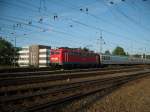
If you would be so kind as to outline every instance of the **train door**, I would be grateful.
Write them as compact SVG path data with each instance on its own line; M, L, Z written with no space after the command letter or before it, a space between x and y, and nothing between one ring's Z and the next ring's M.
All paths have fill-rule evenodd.
M67 63L68 63L68 52L65 52L64 55L64 62Z

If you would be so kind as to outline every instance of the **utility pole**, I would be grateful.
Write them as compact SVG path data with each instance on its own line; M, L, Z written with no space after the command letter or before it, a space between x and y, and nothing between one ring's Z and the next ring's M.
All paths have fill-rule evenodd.
M103 50L102 46L103 42L102 32L101 30L100 37L100 54L102 54L102 50Z
M15 69L16 66L16 35L14 35L14 52L13 61L13 65Z
M132 55L134 54L133 51L133 41L131 41L131 57L135 57Z
M145 51L145 60L146 58L146 48L144 49Z
M14 49L14 69L16 66L16 36L14 36L14 40L15 44Z
M96 52L100 52L98 53L102 54L103 48L103 44L105 44L105 42L102 35L102 30L100 33L100 36L97 40L97 45L98 51Z

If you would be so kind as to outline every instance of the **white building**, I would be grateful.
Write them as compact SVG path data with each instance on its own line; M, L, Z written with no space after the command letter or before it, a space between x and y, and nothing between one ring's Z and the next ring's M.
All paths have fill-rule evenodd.
M45 67L49 66L50 62L49 60L50 56L50 51L51 47L50 46L38 45L32 45L30 46L21 48L23 49L19 51L19 58L18 63L20 67L26 67L30 66L39 67Z

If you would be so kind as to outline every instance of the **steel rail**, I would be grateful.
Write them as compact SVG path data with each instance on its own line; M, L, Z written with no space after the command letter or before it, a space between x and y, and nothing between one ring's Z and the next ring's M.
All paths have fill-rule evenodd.
M18 92L16 91L24 92L30 90L38 90L40 87L40 89L43 88L41 89L53 88L59 86L59 87L65 85L67 85L79 82L78 79L80 80L80 78L82 78L83 83L85 81L87 80L83 80L87 77L80 77L79 78L75 78L69 79L69 82L67 77L65 80L57 81L57 82L56 84L56 80L50 83L49 81L47 82L36 83L30 84L21 85L15 86L17 85L12 85L5 87L0 88L0 96L5 96L3 95L7 96L7 94L13 94ZM108 77L112 76L112 75L111 76L112 72L108 72L108 74L98 75L97 76L92 74L93 75L88 76L88 80L92 78L93 77L97 77L97 79L101 77L104 78L108 76ZM128 72L126 71L121 71L122 73L124 72ZM74 81L74 79L78 80L77 81ZM114 74L118 72L116 72L114 73L113 74L116 75Z
M16 85L26 84L33 83L41 82L46 81L44 82L49 81L60 80L64 80L70 78L68 79L76 78L80 78L90 76L88 77L92 76L103 75L107 73L114 73L122 71L126 71L125 72L132 70L140 70L143 68L132 68L128 69L119 69L115 70L103 71L92 71L86 72L70 73L57 74L49 75L50 74L46 75L42 75L32 76L16 77L4 78L0 78L0 86Z
M78 72L92 71L103 70L107 70L118 69L122 69L126 68L124 69L131 67L129 68L133 68L136 66L121 66L117 67L113 67L109 68L110 67L104 68L95 68L81 69L66 70L61 69L63 70L54 70L50 71L52 70L40 71L30 71L26 72L28 71L22 72L24 71L20 72L8 72L0 73L0 78L15 77L29 76L32 75L41 75L39 74L43 75L52 74L57 74L55 73L59 74L63 73Z
M90 81L86 81L89 82L89 85L91 85L95 87L94 83L95 85L95 83L99 85L102 84L100 85L104 85L110 83L115 83L117 81L122 81L126 80L123 78L129 78L142 74L150 73L150 70L146 70L148 71L141 71L137 72L127 73L122 76L122 75L111 77L105 79L101 79L97 80L99 79L93 81L92 79L91 82ZM43 91L39 93L36 93L31 95L23 96L25 95L21 96L15 98L16 97L11 98L11 97L6 98L8 97L4 97L1 101L1 103L3 102L7 102L20 99L28 98L37 96L41 95L40 96L42 95L56 93L54 92L59 93L57 92L61 93L59 92L64 91L68 90L66 91L71 91L71 89L77 89L81 87L79 85L75 85L77 86L69 87L61 88L61 89L51 90L51 92L49 91ZM55 100L57 101L53 101L49 103L51 105L56 103L57 102L61 102L58 100L59 101ZM85 87L86 84L86 86L88 85L84 82L80 83L82 82L78 83L79 84L85 84L81 86ZM69 99L73 97L73 98L77 96L75 95L76 96L68 97L64 98L64 99L63 101L69 98ZM34 109L36 108L38 107L34 107ZM62 102L62 99L61 100Z
M63 98L57 99L57 100L45 103L46 104L35 105L31 107L22 109L21 112L35 112L46 108L50 108L57 105L64 104L62 103L67 102L79 99L80 98L87 96L91 94L93 94L97 92L103 91L104 90L113 88L117 86L117 87L123 84L132 80L134 80L138 78L140 78L148 75L134 74L136 75L130 76L126 76L122 78L124 79L120 78L118 80L116 79L109 83L106 83L106 86L105 83L103 87L96 88L92 90L90 90L86 92L82 92L78 94L73 95Z
M68 84L64 85L60 85L54 86L57 88L53 89L51 87L48 89L43 91L37 92L30 94L15 95L11 96L1 96L0 99L1 99L0 102L6 102L18 100L28 98L35 96L38 96L48 94L52 94L56 92L60 92L76 88L81 87L81 85L84 86L88 84L88 85L91 84L98 83L102 84L106 82L107 81L111 81L115 79L113 78L117 79L120 78L119 75L118 77L114 77L102 79L91 80L87 81L83 81L75 83L73 83L69 85Z

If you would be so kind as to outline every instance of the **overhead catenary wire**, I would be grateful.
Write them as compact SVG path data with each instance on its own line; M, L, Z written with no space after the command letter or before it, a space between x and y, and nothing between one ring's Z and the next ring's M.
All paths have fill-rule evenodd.
M142 40L146 41L144 42L149 42L150 40L144 39L143 38L144 38L143 35L139 35L140 34L135 33L135 35L139 37L139 36L142 37L141 41ZM108 7L109 10L110 7L104 2L103 2L106 7ZM114 15L113 10L112 12L110 8L110 12ZM122 19L121 18L117 21L121 21L123 23L125 22L120 20ZM125 3L129 6L130 6L127 2L123 2ZM140 12L138 10L137 12L140 14ZM135 9L135 7L130 7L133 8ZM128 30L129 33L131 30ZM131 29L129 25L128 28L130 28ZM120 13L119 12L119 14L120 14ZM116 19L117 19L117 18L116 17ZM144 34L144 33L143 32L143 34ZM137 35L136 35L136 34L137 34Z
M61 33L68 34L63 32L62 32L58 31ZM24 1L23 3L25 3ZM21 7L21 6L20 5L20 7ZM35 6L34 5L34 7L35 7ZM37 7L36 6L36 8L37 8Z
M94 17L98 19L97 16L91 15ZM108 33L108 32L107 31L107 33Z
M2 17L4 18L0 17L0 19L1 19L13 22L19 22L24 25L28 26L32 26L34 28L38 28L36 29L42 30L42 29L45 31L49 31L49 29L48 28L44 28L44 29L42 27L35 25L31 24L33 25L29 25L28 23L15 20L13 20L9 18L6 18ZM70 35L69 34L58 30L52 29L50 30L53 32L54 32L65 35L70 37ZM82 42L75 41L71 39L67 38L66 40L69 40L71 42L80 43ZM40 30L39 32L41 32ZM22 36L24 36L23 34Z
M122 37L126 37L123 34ZM100 28L96 29L99 30ZM83 23L83 22L80 22L80 23ZM94 30L95 28L93 28ZM78 9L75 9L78 10ZM78 23L79 24L79 22ZM86 24L86 25L88 25ZM110 32L109 32L111 34ZM77 23L77 22L76 23ZM80 24L81 25L81 24ZM85 25L84 25L85 26ZM89 27L88 28L89 28ZM107 30L106 30L107 31ZM107 33L108 33L108 32Z
M107 33L115 34L116 35L120 35L118 36L129 38L127 39L131 41L135 41L139 43L140 43L142 42L141 41L138 41L126 36L115 33L107 30L104 30L108 32ZM77 11L79 8L80 7L77 7L71 4L67 5L66 4L66 3L63 5L67 6L72 9ZM100 17L95 16L97 15L91 14L90 15L91 16L97 19L98 20L102 20L98 18ZM143 40L142 41L146 41L144 42L141 43L145 44L145 42L147 42L148 41ZM89 15L89 13L87 14ZM56 1L55 0L55 2L56 2ZM58 2L57 1L57 3L58 3ZM79 22L78 21L78 23L79 23ZM81 23L81 22L80 21L80 23ZM85 24L84 23L84 25L85 25ZM87 25L86 24L86 26L87 26ZM147 44L148 44L149 43L147 43Z
M59 32L59 33L64 33L65 34L64 32ZM67 33L66 34L67 34Z

